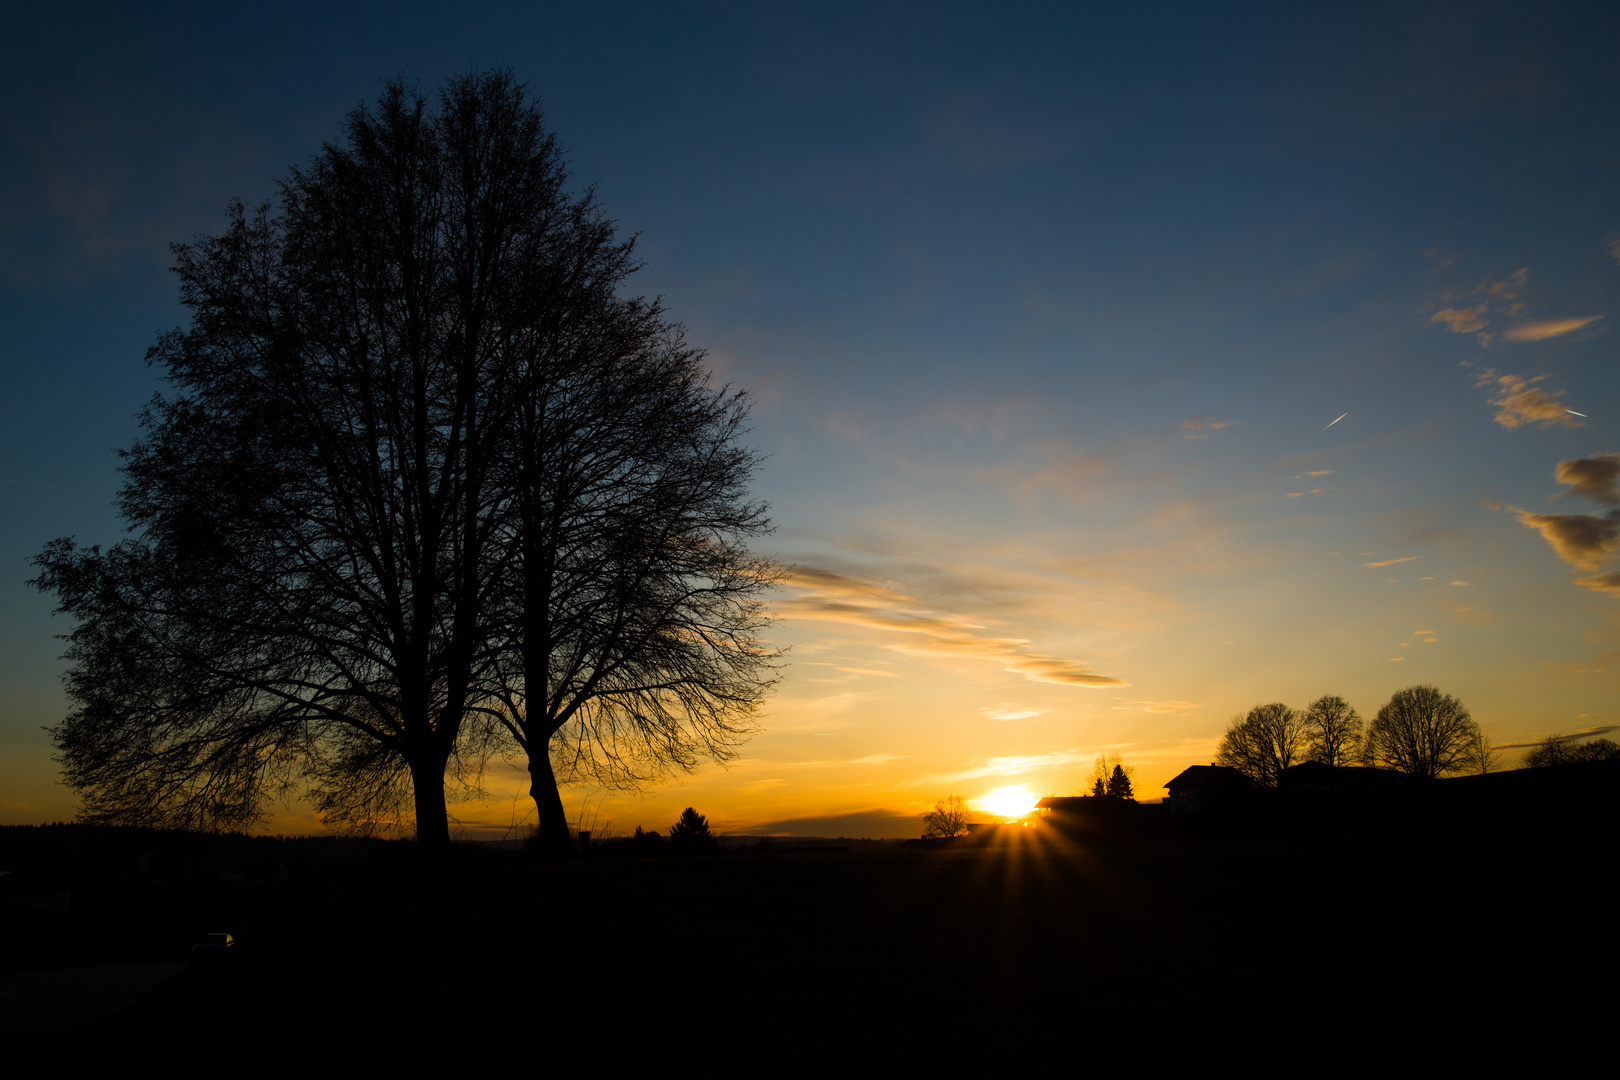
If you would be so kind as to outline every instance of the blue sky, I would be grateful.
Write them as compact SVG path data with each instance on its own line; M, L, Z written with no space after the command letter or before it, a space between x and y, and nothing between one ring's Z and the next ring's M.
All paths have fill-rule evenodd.
M1605 463L1617 447L1614 314L1620 291L1620 38L1605 6L1363 5L1323 14L1288 5L1110 7L622 5L604 6L59 6L14 20L0 67L0 370L0 648L0 821L70 817L41 728L64 715L50 601L26 588L27 558L54 536L115 541L116 453L157 384L141 359L157 332L181 322L166 246L218 227L227 199L262 200L387 79L507 65L540 97L581 185L591 183L647 262L634 287L663 299L708 353L717 378L749 389L776 531L768 550L802 570L779 600L786 675L743 759L633 798L574 792L599 824L663 826L690 802L725 826L882 831L944 795L1023 785L1036 794L1074 791L1098 751L1122 752L1149 796L1184 765L1205 762L1234 711L1340 692L1368 716L1398 687L1429 681L1462 698L1499 744L1615 724L1620 613L1608 488L1558 482L1559 462ZM510 817L517 774L496 770L489 799L457 804L469 826Z

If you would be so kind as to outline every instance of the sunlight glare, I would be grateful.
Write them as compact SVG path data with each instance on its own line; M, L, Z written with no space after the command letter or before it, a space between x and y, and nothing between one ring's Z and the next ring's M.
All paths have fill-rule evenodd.
M1032 795L1025 785L1000 787L973 801L974 807L987 813L1007 819L1019 818L1031 812L1035 807L1036 797Z

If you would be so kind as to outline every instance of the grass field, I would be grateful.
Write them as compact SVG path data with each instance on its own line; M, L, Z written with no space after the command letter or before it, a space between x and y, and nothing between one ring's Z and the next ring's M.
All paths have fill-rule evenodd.
M62 1050L67 1059L146 1057L224 1064L248 1074L434 1068L593 1075L878 1073L955 1075L1051 1068L1107 1076L1202 1072L1386 1075L1537 1072L1588 1041L1607 1044L1615 953L1610 925L1618 867L1607 826L1546 832L1461 831L1082 844L1042 841L990 849L762 854L541 865L489 859L427 873L402 864L341 886L310 877L262 910L230 963L196 966Z

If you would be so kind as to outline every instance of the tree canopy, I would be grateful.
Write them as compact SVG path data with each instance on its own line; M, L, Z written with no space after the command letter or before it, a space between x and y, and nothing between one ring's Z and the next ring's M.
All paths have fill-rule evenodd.
M1431 779L1467 767L1471 750L1477 743L1478 728L1468 711L1459 700L1429 685L1418 685L1395 692L1388 703L1380 709L1367 734L1369 754L1376 765Z
M1364 735L1362 718L1346 700L1336 695L1324 695L1311 703L1304 712L1304 722L1309 742L1308 758L1332 766L1348 765L1360 760Z
M636 263L589 191L571 196L562 156L534 100L505 72L448 79L436 103L399 81L350 115L342 138L284 181L276 205L229 207L225 231L173 250L190 326L162 336L147 358L164 369L170 389L144 412L142 436L126 454L119 510L134 535L107 552L59 539L36 557L36 582L74 619L66 684L76 708L53 733L67 780L82 793L87 819L189 827L241 827L261 817L272 797L306 791L330 821L363 827L413 814L420 839L447 844L446 777L475 790L488 754L510 750L527 760L547 846L567 849L558 780L630 785L733 752L772 679L762 598L778 571L746 546L769 527L762 507L746 497L755 457L742 445L747 399L708 385L701 358L656 303L618 295Z
M1247 714L1233 719L1218 748L1215 764L1237 769L1258 785L1277 786L1281 772L1302 759L1308 743L1305 715L1281 703L1254 706Z

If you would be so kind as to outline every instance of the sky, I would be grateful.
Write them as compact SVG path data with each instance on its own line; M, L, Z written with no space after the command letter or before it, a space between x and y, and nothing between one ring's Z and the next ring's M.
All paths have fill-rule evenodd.
M29 558L55 537L116 543L117 451L136 437L135 415L161 384L142 358L158 333L183 323L168 246L220 229L229 199L258 203L396 75L432 88L454 73L506 66L539 98L580 189L590 184L644 261L633 291L662 298L722 382L747 390L775 531L759 550L795 568L775 601L782 676L740 758L633 793L568 789L569 817L597 832L666 827L690 804L722 831L909 836L937 798L1075 793L1099 753L1120 753L1145 799L1187 765L1208 763L1229 720L1256 704L1341 694L1368 718L1399 688L1428 683L1460 698L1498 746L1620 725L1620 337L1620 11L1604 5L1360 4L1320 13L1302 5L506 4L41 5L8 21L0 68L0 824L71 819L77 801L60 782L46 728L64 718L62 618L29 586ZM488 837L534 824L524 773L497 762L479 795L451 805L464 836ZM277 808L265 827L289 833L318 827L300 803Z

